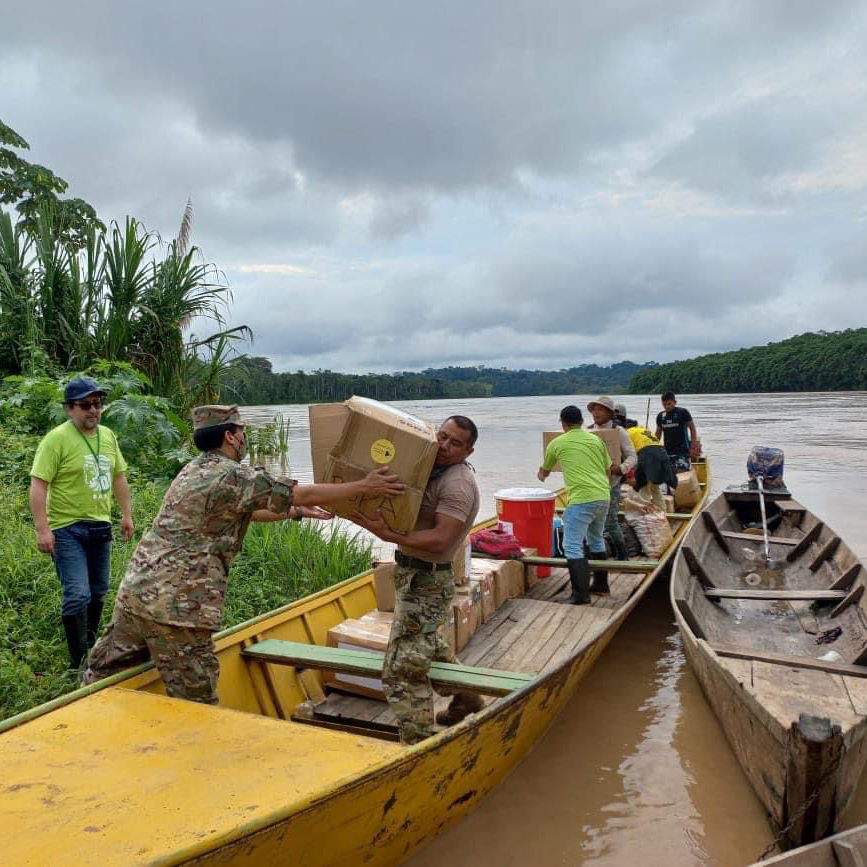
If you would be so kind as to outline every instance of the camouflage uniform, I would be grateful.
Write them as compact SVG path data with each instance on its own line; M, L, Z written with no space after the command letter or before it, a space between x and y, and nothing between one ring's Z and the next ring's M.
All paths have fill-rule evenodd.
M434 572L397 566L394 578L396 598L393 621L383 668L383 689L397 718L401 741L406 744L413 744L433 735L433 688L428 676L432 661L458 663L458 659L437 631L446 621L454 592L453 574L451 568ZM442 695L470 696L467 700L475 710L477 698L473 695L438 686L435 691Z
M261 508L285 515L291 506L295 482L241 464L218 451L206 451L186 465L171 484L152 527L139 542L118 592L111 625L92 651L84 682L90 683L152 657L166 685L167 695L215 704L218 667L211 634L221 628L229 567L241 546L253 512ZM200 407L193 411L197 429L231 421L241 424L236 407Z

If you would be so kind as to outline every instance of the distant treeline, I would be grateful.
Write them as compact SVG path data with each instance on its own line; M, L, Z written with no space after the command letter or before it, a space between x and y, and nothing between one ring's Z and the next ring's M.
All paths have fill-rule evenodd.
M385 401L422 399L575 394L595 392L624 392L635 374L648 366L625 361L606 367L590 364L557 371L512 370L481 367L452 367L391 374L347 374L327 370L274 373L269 359L261 357L244 358L221 376L225 398L244 404L306 403L344 400L355 394Z
M629 387L631 393L659 393L666 390L689 393L829 391L867 390L867 327L835 332L806 333L775 343L730 352L710 354L683 361L647 366L632 378Z

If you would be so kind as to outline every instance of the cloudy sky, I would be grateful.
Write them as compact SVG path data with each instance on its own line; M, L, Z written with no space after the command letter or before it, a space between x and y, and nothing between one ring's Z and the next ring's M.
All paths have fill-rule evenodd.
M235 294L231 320L254 328L253 354L270 356L276 369L397 370L461 363L556 368L587 362L666 360L779 339L802 331L865 326L867 258L867 14L864 3L810 0L607 0L308 1L132 3L38 1L5 5L0 32L0 118L31 142L31 156L70 181L69 193L89 200L105 220L133 214L167 238L174 235L188 195L194 202L194 242L224 271Z

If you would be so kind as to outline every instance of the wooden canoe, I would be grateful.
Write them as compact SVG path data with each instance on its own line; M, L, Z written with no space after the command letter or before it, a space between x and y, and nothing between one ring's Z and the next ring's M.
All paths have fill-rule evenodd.
M245 655L244 649L269 639L324 646L328 628L375 608L372 573L368 572L221 633L215 639L221 666L218 707L165 698L161 680L148 663L0 723L0 825L5 863L187 864L383 865L400 863L442 830L465 816L521 761L559 713L593 663L656 578L664 569L701 502L691 513L672 518L675 542L653 567L641 572L611 572L611 596L595 596L592 606L555 604L568 578L561 568L533 587L524 597L509 599L460 652L465 665L533 674L523 686L493 700L480 712L410 748L393 741L393 718L383 702L333 693L324 698L320 673ZM706 492L710 470L703 461L696 467Z
M782 865L782 867L864 867L867 863L867 825L862 825L832 836L818 842L799 847L755 863L751 867L765 867L765 865Z
M830 528L787 494L770 496L767 505L773 568L765 568L757 493L734 488L717 496L690 528L674 561L670 595L686 654L736 756L766 810L784 848L803 845L831 834L855 791L867 757L867 625L864 615L864 569L854 554ZM839 636L827 643L816 643L820 634L839 628ZM819 659L833 650L831 660Z

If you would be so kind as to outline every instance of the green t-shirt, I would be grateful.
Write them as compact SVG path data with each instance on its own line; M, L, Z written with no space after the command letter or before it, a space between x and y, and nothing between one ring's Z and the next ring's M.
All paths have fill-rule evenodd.
M50 529L55 530L81 520L110 522L112 481L128 469L113 432L105 426L98 426L98 435L86 438L69 420L51 430L38 445L30 474L49 483L47 511ZM98 450L98 464L95 456Z
M611 465L611 459L605 444L601 438L580 428L573 428L552 440L547 447L542 469L551 470L559 459L566 485L568 506L587 502L606 501L610 499L610 489L608 469Z

